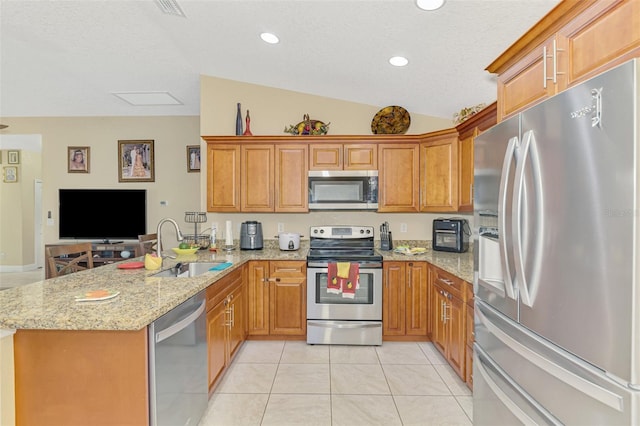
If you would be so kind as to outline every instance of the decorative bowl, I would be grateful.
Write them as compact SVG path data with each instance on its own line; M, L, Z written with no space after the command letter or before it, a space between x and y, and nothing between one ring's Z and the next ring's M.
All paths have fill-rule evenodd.
M184 249L176 248L172 248L173 251L178 255L190 255L196 253L199 249L199 247L195 247L195 248Z

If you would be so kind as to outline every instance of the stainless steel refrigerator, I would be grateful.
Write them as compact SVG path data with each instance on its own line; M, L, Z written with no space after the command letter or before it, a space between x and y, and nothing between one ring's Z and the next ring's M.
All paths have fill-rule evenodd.
M475 325L473 415L475 425L554 424L581 425L640 425L640 160L640 60L634 59L557 95L489 129L475 140L474 257Z

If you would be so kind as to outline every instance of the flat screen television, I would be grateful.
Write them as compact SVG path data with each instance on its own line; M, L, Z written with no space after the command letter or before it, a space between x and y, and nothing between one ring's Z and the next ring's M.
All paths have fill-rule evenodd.
M96 240L105 243L113 243L122 242L117 240L138 240L138 235L146 234L146 190L142 189L59 189L59 239Z

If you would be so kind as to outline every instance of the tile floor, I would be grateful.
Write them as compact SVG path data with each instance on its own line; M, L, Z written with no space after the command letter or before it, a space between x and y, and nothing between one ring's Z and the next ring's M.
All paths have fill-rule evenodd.
M34 270L25 272L4 272L0 273L0 290L19 286L32 283L38 281L44 280L45 273L44 268Z
M472 425L472 396L469 390L430 343L385 342L381 347L308 345L300 341L247 341L223 378L211 400L200 426L267 425L343 425L347 426L398 425Z

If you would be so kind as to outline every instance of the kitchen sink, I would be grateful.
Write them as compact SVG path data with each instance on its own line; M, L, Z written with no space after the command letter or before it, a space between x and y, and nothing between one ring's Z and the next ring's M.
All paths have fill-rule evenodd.
M192 262L188 263L178 263L175 267L153 274L154 277L195 277L207 272L214 267L225 263L227 262Z

